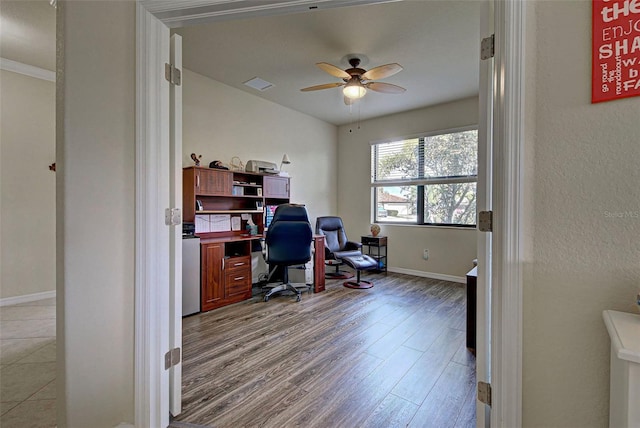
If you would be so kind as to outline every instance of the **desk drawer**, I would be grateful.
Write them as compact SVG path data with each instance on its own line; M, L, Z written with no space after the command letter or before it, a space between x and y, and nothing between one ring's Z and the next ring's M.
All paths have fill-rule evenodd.
M238 257L234 257L225 259L225 271L228 272L239 269L245 269L250 268L251 264L250 256L242 256Z
M235 270L225 273L225 284L227 292L227 297L231 297L247 293L251 293L251 271L247 268L242 270Z
M242 256L240 257L234 257L225 260L225 286L227 297L228 298L245 295L246 299L251 296L251 273L250 256Z
M387 244L387 237L385 236L374 237L370 236L362 236L361 238L361 242L363 245L374 246L386 246Z

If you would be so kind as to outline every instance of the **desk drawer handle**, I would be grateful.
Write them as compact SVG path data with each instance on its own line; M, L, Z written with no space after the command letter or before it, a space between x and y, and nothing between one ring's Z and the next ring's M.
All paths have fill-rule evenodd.
M240 263L235 263L234 266L241 266L245 264L244 262L238 262Z
M233 279L236 281L243 280L244 278L244 276L240 276L242 277L237 277Z

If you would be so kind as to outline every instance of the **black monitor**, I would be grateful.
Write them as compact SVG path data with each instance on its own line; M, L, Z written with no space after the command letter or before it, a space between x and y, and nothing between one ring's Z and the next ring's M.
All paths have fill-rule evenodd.
M273 218L273 216L277 207L277 205L267 205L266 208L265 224L264 226L266 230L269 226Z

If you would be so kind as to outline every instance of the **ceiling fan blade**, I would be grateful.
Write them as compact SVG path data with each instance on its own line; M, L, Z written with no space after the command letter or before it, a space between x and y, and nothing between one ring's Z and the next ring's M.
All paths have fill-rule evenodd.
M358 100L344 96L344 101L345 105L353 105Z
M402 66L396 63L392 63L373 68L363 74L361 77L364 80L377 80L391 76L403 70Z
M375 82L365 83L365 87L374 91L383 93L392 94L397 94L405 92L406 90L405 88L395 85L387 83Z
M343 82L336 82L334 83L330 83L318 85L313 86L301 89L299 90L304 92L309 91L314 91L319 90L328 89L341 86L343 86L346 84Z
M328 63L321 62L315 64L324 71L333 76L344 79L350 79L351 77L352 76L345 71L333 65Z

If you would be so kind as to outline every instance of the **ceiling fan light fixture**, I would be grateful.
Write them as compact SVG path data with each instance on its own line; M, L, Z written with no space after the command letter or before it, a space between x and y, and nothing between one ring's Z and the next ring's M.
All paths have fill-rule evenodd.
M346 85L343 90L343 95L351 99L358 99L363 97L366 93L366 88L362 84L357 78L352 78Z

